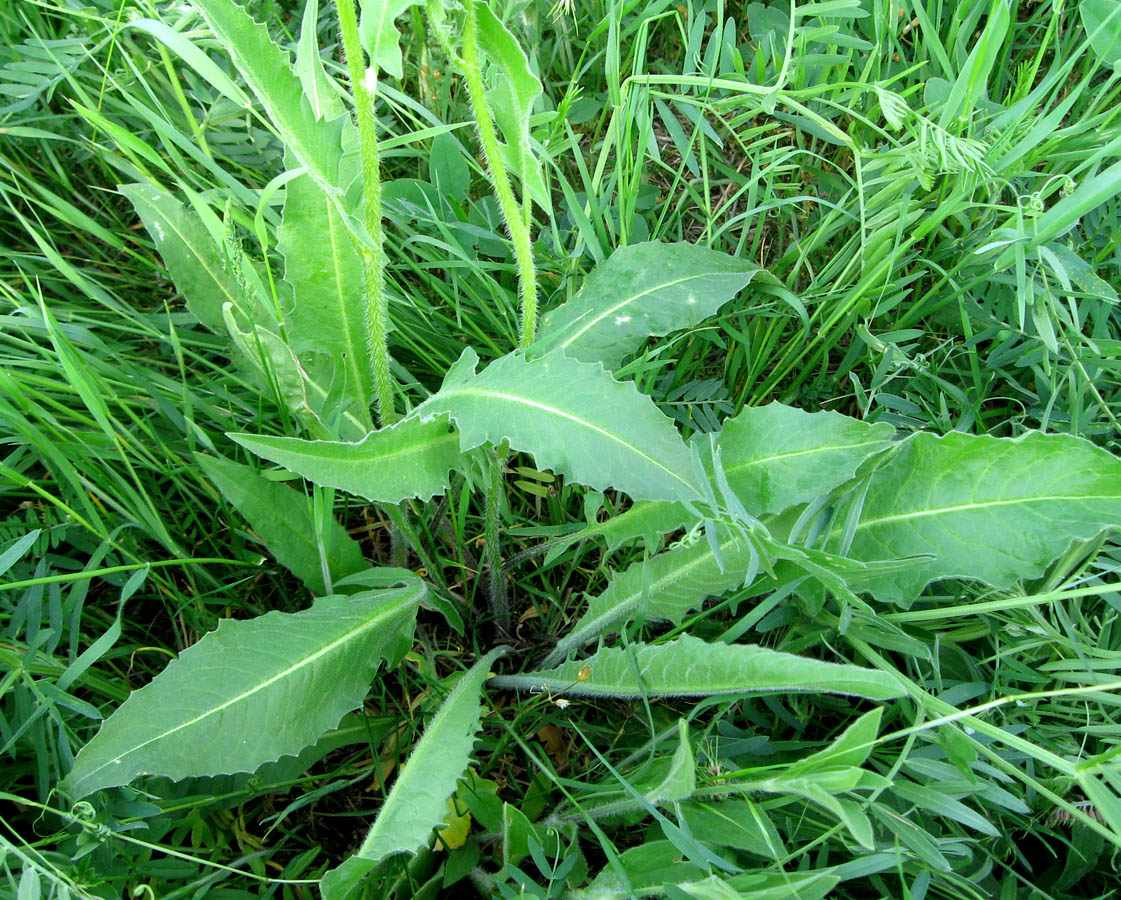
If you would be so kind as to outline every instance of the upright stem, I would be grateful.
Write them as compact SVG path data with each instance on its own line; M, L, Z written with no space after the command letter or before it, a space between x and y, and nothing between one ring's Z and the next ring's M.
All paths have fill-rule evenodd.
M521 306L521 326L519 346L524 350L532 344L535 338L537 319L537 285L529 223L531 203L527 202L524 215L514 195L508 173L501 154L493 120L487 103L480 60L477 16L473 0L467 0L463 34L461 63L482 148L496 198L510 236L518 269Z
M376 90L376 66L371 68L369 77L363 65L364 58L360 40L354 0L339 0L338 7L341 38L356 109L364 194L364 225L371 243L355 239L363 266L364 304L378 417L380 426L392 425L398 418L394 406L394 391L388 347L388 307L384 286L384 263L380 169L374 94Z

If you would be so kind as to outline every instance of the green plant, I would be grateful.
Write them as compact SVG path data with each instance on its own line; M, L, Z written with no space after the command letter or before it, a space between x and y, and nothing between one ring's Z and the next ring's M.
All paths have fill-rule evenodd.
M336 488L381 504L405 535L413 526L393 505L443 494L462 480L486 487L490 526L498 524L506 447L594 491L612 488L636 502L628 511L600 523L591 492L587 528L534 549L552 556L578 540L602 537L612 546L643 540L651 556L612 577L536 671L499 675L490 685L601 697L730 696L773 691L828 691L880 700L908 693L923 710L966 721L994 741L1007 741L1083 787L1107 817L1117 804L1104 759L1080 766L1016 742L996 727L940 704L921 685L902 683L874 648L905 643L870 602L908 607L929 583L964 577L1000 589L1037 576L1074 541L1090 541L1119 519L1118 460L1078 438L1027 434L1015 440L920 433L897 441L891 427L779 405L745 409L716 432L684 441L650 399L612 374L646 339L705 321L750 284L798 308L776 279L749 263L688 244L639 243L614 252L588 276L577 296L548 315L535 335L527 299L519 349L480 368L470 348L447 372L442 387L394 423L370 431L366 365L351 366L366 344L352 298L370 295L370 182L344 150L358 142L347 117L322 93L318 55L302 44L295 75L263 29L229 3L199 4L304 172L288 173L278 241L285 275L272 293L272 268L257 268L240 248L233 209L221 228L202 199L188 195L195 212L148 184L126 188L199 320L231 335L247 369L276 390L315 441L236 434L237 443L317 484L320 511ZM223 624L123 707L79 756L64 787L77 796L153 774L174 777L247 771L278 757L296 755L361 701L381 657L392 667L405 653L417 605L430 602L458 626L463 611L440 583L439 565L428 565L433 585L404 570L369 568L341 525L294 500L292 491L228 460L200 455L199 464L253 525L275 555L321 597L309 611ZM797 796L828 812L858 847L872 847L872 823L859 803L887 785L862 767L877 738L879 719L874 712L858 719L826 750L771 771L700 784L687 723L673 725L670 768L639 790L578 811L560 809L538 826L504 809L499 831L513 843L541 846L583 814L593 822L638 811L655 818L668 840L625 851L587 889L609 892L661 887L651 863L671 850L688 858L690 890L791 891L791 875L764 883L756 873L730 873L664 812L697 822L705 816L688 805L738 794ZM356 857L324 878L327 894L343 896L389 855L413 852L428 841L469 758L480 715L478 691L501 653L492 650L463 675L417 747ZM735 643L737 635L693 636L685 617L705 600L743 587L782 598L831 626L883 672L830 664ZM602 648L584 660L568 660L573 651L636 622L669 622L679 634ZM523 299L532 294L517 217L494 176L499 203L517 249ZM835 886L841 874L814 872L797 879L802 896ZM786 90L790 40L770 102L799 100ZM489 557L501 559L496 528L487 527ZM216 749L205 767L193 751L201 741ZM349 188L361 176L367 205L354 202ZM686 534L658 553L663 534ZM493 172L503 150L485 147ZM339 280L323 283L323 261ZM498 19L472 4L465 13ZM415 807L401 800L425 788ZM1082 823L1114 838L1098 821Z

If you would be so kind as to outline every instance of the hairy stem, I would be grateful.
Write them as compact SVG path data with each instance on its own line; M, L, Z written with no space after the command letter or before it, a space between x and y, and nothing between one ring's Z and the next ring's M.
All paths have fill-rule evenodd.
M527 349L535 339L537 319L537 285L529 223L532 203L527 199L524 212L514 195L507 169L501 155L493 118L487 103L481 68L477 16L473 0L467 0L463 33L461 64L485 160L496 197L511 240L519 275L521 310L520 349Z
M486 562L488 574L488 607L500 640L509 637L511 633L510 613L506 589L505 573L501 558L499 534L504 482L503 478L508 450L504 444L487 453L491 466L491 473L486 492L484 537Z
M340 0L338 7L341 38L355 104L357 125L359 134L364 198L363 222L369 241L356 238L355 242L362 260L364 288L364 309L371 352L372 370L379 424L384 427L398 420L394 405L394 391L388 347L388 305L384 287L384 262L380 168L374 95L376 88L376 65L367 72L363 66L363 56L358 29L354 0Z

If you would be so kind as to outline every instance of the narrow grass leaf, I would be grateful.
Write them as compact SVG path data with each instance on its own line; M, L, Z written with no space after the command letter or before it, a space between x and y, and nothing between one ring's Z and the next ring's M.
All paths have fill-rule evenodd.
M755 264L695 244L647 242L620 248L589 274L574 297L542 318L536 352L559 349L570 356L588 362L600 362L612 370L649 335L661 335L697 324L710 316L755 279L778 285L777 280Z
M538 690L561 694L609 698L636 698L644 696L692 697L800 691L843 694L882 700L903 695L900 683L888 673L805 658L756 646L710 643L686 634L673 641L656 645L633 644L629 650L605 647L587 659L570 661L550 670L496 677L490 681L493 686L507 689Z
M1089 539L1121 522L1121 460L1081 438L1031 432L1011 440L953 432L941 437L924 433L913 436L876 472L865 498L849 555L859 560L929 556L898 572L862 577L861 586L883 601L909 604L929 582L949 578L972 578L997 588L1010 587L1017 579L1036 577L1074 541Z
M445 491L450 484L450 471L463 465L459 437L443 415L429 421L413 418L370 433L361 442L312 441L296 438L230 434L231 439L252 452L301 475L316 484L340 489L375 502L396 503L409 498L428 499Z
M507 440L511 448L534 455L538 468L550 469L596 489L614 487L638 499L661 500L697 499L700 495L689 476L691 468L689 451L670 420L630 383L617 383L601 365L579 362L558 352L528 362L519 352L499 358L480 373L474 374L475 354L469 349L449 374L440 390L414 412L425 419L438 414L450 415L460 432L461 446L465 451L489 441L493 446Z
M196 454L196 462L223 495L245 518L275 559L291 571L315 593L324 594L331 590L324 577L324 563L332 578L342 578L369 568L358 543L351 538L344 527L332 518L322 538L322 553L316 537L316 526L308 499L301 493L284 484L268 480L252 468L221 457Z
M361 880L382 860L395 854L414 854L427 846L434 828L443 823L447 813L447 800L454 793L457 782L467 766L480 724L482 709L480 691L492 664L506 650L498 647L476 663L462 678L443 703L417 744L394 784L373 825L356 854L338 867L326 873L321 883L324 900L341 900L360 896Z
M79 754L61 789L76 799L100 789L126 784L142 775L160 775L176 780L188 777L252 772L265 763L299 753L361 703L378 666L383 648L411 623L426 587L416 578L403 586L321 598L308 610L293 614L271 612L250 621L227 620L183 653L146 686L132 693Z

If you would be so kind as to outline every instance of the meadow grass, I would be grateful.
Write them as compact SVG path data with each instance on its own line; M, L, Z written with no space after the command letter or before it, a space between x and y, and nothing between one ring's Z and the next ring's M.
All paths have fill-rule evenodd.
M372 687L360 740L329 749L311 767L114 791L91 810L70 810L54 789L100 719L222 619L306 607L308 590L278 565L193 460L208 450L249 462L225 433L291 434L294 427L278 389L256 384L188 311L118 184L155 178L220 209L225 199L254 269L266 280L278 215L260 193L284 168L280 145L260 117L238 107L184 65L143 23L160 19L224 66L202 21L178 3L46 0L0 7L0 424L0 595L1 893L15 897L311 897L313 880L352 851L449 682L487 647L483 504L460 482L437 504L409 509L415 558L471 619L463 632L425 612L406 659ZM791 28L788 4L592 0L572 6L517 1L493 7L519 37L545 89L532 132L552 205L535 209L533 243L543 311L557 306L613 248L647 240L697 242L761 264L794 296L730 304L701 326L652 340L621 369L690 435L772 399L916 430L1016 436L1029 430L1073 434L1121 452L1121 333L1117 304L1121 209L1116 176L1075 208L1061 205L1117 162L1121 140L1117 42L1090 41L1078 3L924 0L810 5ZM727 863L762 873L840 872L835 897L1104 898L1116 890L1121 800L1086 797L1056 763L1094 765L1117 785L1120 546L1107 535L1072 547L1042 578L999 592L965 581L934 584L912 608L841 618L826 607L812 614L780 592L736 591L690 617L683 630L803 653L842 644L912 685L912 699L889 707L868 767L893 785L868 796L877 849L862 850L835 818L792 794L751 795L754 825L693 835ZM680 856L665 824L624 802L663 780L685 715L698 765L717 798L731 761L758 771L816 750L839 735L849 703L813 695L772 695L734 702L576 703L563 708L544 695L493 696L469 785L459 792L475 829L464 845L402 861L387 891L396 896L562 897L585 888L596 871L656 872ZM400 16L405 76L379 87L391 358L404 403L419 404L469 343L485 361L519 342L518 270L487 182L464 90L416 6ZM588 492L513 456L508 462L505 567L518 647L531 662L605 583L607 568L643 558L642 547L571 543L546 556L535 547L581 526ZM373 561L391 560L391 521L361 502L308 486L310 502L334 509ZM560 829L555 846L529 848L513 863L502 840L501 800ZM296 41L302 4L262 0L248 4L280 40ZM328 70L343 78L332 4L322 4L318 38ZM821 896L811 887L744 896ZM704 878L685 863L662 880Z

